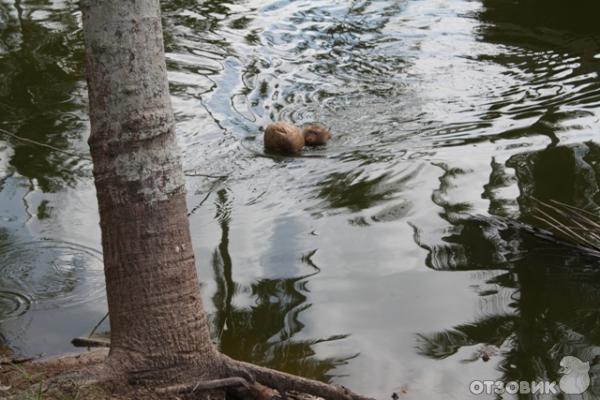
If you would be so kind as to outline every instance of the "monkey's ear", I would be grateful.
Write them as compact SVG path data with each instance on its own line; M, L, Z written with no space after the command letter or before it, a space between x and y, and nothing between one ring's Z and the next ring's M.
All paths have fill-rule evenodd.
M310 144L314 144L317 140L317 134L313 132L307 132L305 136L305 142L310 145Z

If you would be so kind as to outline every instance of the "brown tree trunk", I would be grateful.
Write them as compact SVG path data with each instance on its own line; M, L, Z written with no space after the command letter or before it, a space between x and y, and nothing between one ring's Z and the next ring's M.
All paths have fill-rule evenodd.
M149 381L163 393L245 386L253 396L264 399L276 392L264 389L261 383L282 390L297 390L338 400L363 400L367 399L345 389L232 360L218 352L212 344L200 295L187 216L184 181L179 150L176 141L165 64L159 0L81 0L85 41L91 132L89 141L98 200L111 331L110 353L103 366L108 366L112 377L125 377L130 381Z
M114 365L141 376L147 371L165 371L182 365L199 364L214 368L219 359L210 339L206 317L202 306L186 211L184 178L175 133L165 65L159 0L87 0L82 2L91 126L90 147L92 156L99 209L111 330L111 346L109 359Z

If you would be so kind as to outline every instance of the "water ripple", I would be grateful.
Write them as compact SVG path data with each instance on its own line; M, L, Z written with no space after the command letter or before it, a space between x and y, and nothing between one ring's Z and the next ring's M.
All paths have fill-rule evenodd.
M32 301L25 295L15 291L5 290L0 290L0 322L14 318L24 314L30 309Z
M62 307L69 307L95 301L103 297L104 293L104 280L102 258L100 252L92 248L69 242L46 240L27 242L18 242L2 245L0 250L0 295L3 299L0 303L0 314L9 317L26 311L30 306L38 310Z

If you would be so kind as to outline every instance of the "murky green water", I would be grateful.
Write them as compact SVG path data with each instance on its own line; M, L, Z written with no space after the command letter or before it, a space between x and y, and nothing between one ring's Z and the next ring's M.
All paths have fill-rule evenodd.
M600 26L597 22L598 7L585 2L480 0L280 1L241 1L164 1L164 24L172 93L186 169L211 176L188 177L190 217L198 267L215 337L223 351L235 357L349 386L356 390L384 398L396 391L402 399L469 398L469 383L475 379L558 379L558 361L569 354L591 362L593 379L600 350L600 260L534 237L509 220L535 225L533 199L557 199L600 214L600 79ZM71 350L70 338L87 334L106 311L96 203L89 160L0 135L0 334L19 354L53 354ZM88 129L80 16L74 1L0 1L0 128L85 157ZM301 123L318 121L331 128L336 138L325 148L306 152L298 157L272 157L263 155L260 128L279 118ZM482 345L499 347L487 362L480 357Z

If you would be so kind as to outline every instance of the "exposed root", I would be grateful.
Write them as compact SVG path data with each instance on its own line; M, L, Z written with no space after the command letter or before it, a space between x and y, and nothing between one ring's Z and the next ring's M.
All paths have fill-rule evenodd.
M282 397L278 391L272 388L263 385L255 381L249 388L250 393L252 397L258 400L273 400L282 399Z
M250 383L242 377L230 377L230 378L218 379L205 381L189 384L179 384L157 389L156 392L160 394L168 394L191 393L198 391L221 389L238 386L242 386L250 389Z
M233 394L236 398L263 400L274 400L288 397L288 393L299 393L309 395L302 397L310 399L316 397L328 400L374 400L368 397L357 394L342 386L329 384L297 376L244 362L234 360L224 355L219 354L223 367L214 379L191 381L158 388L154 391L157 395L198 394L202 392L217 391L221 390Z
M245 400L274 400L289 399L312 400L373 400L373 399L357 394L342 386L323 383L248 363L234 360L222 354L217 356L220 360L212 374L202 378L202 371L197 371L198 375L194 374L193 368L181 366L181 371L185 371L186 377L167 386L162 386L157 382L153 383L153 379L145 380L143 384L132 385L123 370L116 370L106 358L106 349L86 353L33 361L29 366L39 370L56 371L57 375L49 376L43 383L43 390L71 383L81 386L96 385L113 394L117 392L124 394L122 398L138 398L141 390L146 398L173 398L173 396L184 398L221 398L225 392L233 398ZM221 396L215 397L207 394L220 392ZM189 378L194 375L200 377L195 382ZM131 397L127 393L136 395Z
M281 393L292 392L292 391L304 393L330 400L374 400L371 398L360 395L353 392L343 386L329 384L293 375L244 362L228 359L228 363L235 369L244 371L254 377L257 382L261 384L277 390Z
M232 377L228 378L205 381L201 381L194 384L187 384L175 385L155 390L157 394L193 394L201 391L224 390L235 391L235 398L263 400L278 400L282 399L278 391L263 385L257 382L251 383L245 379L240 377Z

